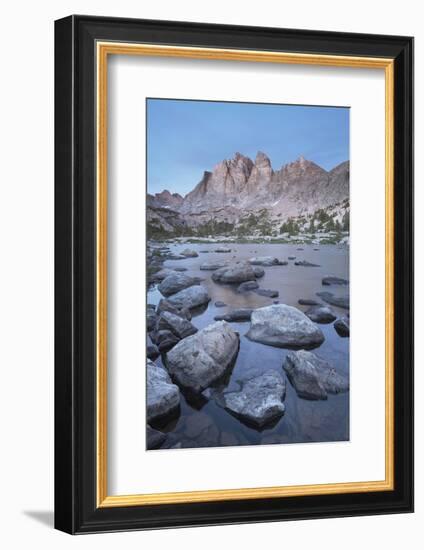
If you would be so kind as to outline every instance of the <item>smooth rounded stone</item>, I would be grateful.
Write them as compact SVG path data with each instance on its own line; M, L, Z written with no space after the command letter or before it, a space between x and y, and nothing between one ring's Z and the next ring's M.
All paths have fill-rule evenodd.
M147 425L146 432L146 446L148 450L158 449L166 439L166 434L160 431L153 428L149 425Z
M220 253L231 253L231 249L226 247L219 247L213 252Z
M178 384L190 391L197 393L201 392L224 375L228 368L232 366L237 356L239 348L239 334L232 329L224 320L210 325L191 336L180 341L167 355L167 368Z
M152 360L154 361L160 354L160 353L156 345L152 343L148 343L146 347L146 352L147 358Z
M148 332L153 331L156 325L157 317L156 313L153 309L149 308L147 308L146 314L146 318L147 330Z
M341 296L336 296L332 293L328 292L317 292L316 294L324 300L325 302L338 307L345 309L349 309L350 305L349 304L349 295Z
M157 325L157 330L168 330L172 332L178 339L182 339L196 333L198 330L189 320L184 319L179 316L169 312L162 312L158 320Z
M298 302L300 305L309 306L314 306L321 305L320 303L315 300L311 299L299 299Z
M256 427L261 428L279 418L284 414L285 408L283 401L285 397L286 387L283 376L275 370L270 370L258 376L244 381L242 381L240 390L222 394L222 396L217 402L223 406L228 411L248 424L252 424Z
M194 285L199 284L200 280L196 277L192 277L184 273L174 272L165 278L158 286L158 290L166 297L168 297L182 290Z
M147 365L147 422L150 423L160 419L168 417L178 410L180 403L180 393L178 387L172 383L168 373L163 369L155 365L152 361L148 360Z
M184 272L188 270L188 268L184 267L179 267L179 266L174 268L173 267L174 271L179 272Z
M209 253L209 250L201 250L198 252L204 254Z
M289 352L285 360L283 367L291 384L299 397L312 400L326 400L329 394L336 394L348 391L349 387L349 383L347 378L341 375L326 361L315 354L304 350L294 352Z
M327 277L322 278L322 285L326 286L335 285L348 285L349 281L343 278L342 278L331 276Z
M260 278L264 276L265 275L265 271L262 267L258 266L253 266L252 265L255 278Z
M308 309L305 313L311 320L317 323L321 323L325 324L333 322L337 318L333 311L332 311L330 307L321 305L316 305L318 306L313 306Z
M178 343L180 339L174 334L169 330L158 330L153 336L152 332L152 338L157 346L160 353L165 353L167 352Z
M344 337L349 337L350 335L350 325L349 320L347 317L343 317L339 319L337 319L334 323L334 327L339 336Z
M270 266L283 265L287 265L287 262L279 260L278 258L270 256L264 256L260 257L257 257L251 258L248 260L251 265Z
M218 269L222 268L226 266L226 262L205 262L200 265L200 270L209 271L214 271Z
M220 308L225 307L228 305L225 302L221 301L216 301L214 305L216 306L214 307Z
M303 260L299 261L295 261L294 264L295 266L310 267L320 267L320 265L316 264Z
M172 304L166 299L162 298L159 302L156 311L157 315L160 315L164 311L168 311L174 314L186 319L190 321L192 317L189 309L185 308L179 308Z
M159 271L155 273L151 276L151 279L155 281L162 281L167 277L176 271L174 269L164 268Z
M315 251L319 251L321 249L317 248L312 249Z
M237 289L237 292L241 293L244 292L254 290L259 288L259 286L256 280L254 281L247 281L240 284Z
M299 251L303 251L305 249L301 247L300 247L295 250Z
M223 315L219 315L214 317L214 321L218 321L237 322L250 321L253 309L245 308L239 308L241 309L236 309L227 313Z
M196 251L188 249L186 249L182 251L181 250L180 255L181 255L188 258L197 257L198 257L198 253Z
M173 295L169 297L168 301L173 305L179 308L184 308L193 309L200 306L208 303L211 299L205 287L200 285L197 285L184 289Z
M320 328L315 325L305 314L296 308L285 304L277 304L257 309L252 312L250 329L246 335L250 340L277 347L315 347L321 344L324 340L324 336Z
M219 283L241 283L255 279L255 273L253 269L249 264L240 263L229 266L226 266L217 270L213 272L212 277L212 281Z
M295 260L296 258L296 256L288 256L288 260Z
M275 298L279 296L279 291L266 289L258 289L254 291L256 292L256 294L267 297L271 298Z

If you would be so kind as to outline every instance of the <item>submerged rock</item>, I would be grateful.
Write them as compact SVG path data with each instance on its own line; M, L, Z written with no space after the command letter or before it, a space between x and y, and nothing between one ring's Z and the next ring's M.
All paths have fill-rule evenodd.
M178 339L182 339L196 333L198 330L191 322L186 319L184 319L179 316L169 312L162 312L157 323L158 330L170 330Z
M344 337L349 337L350 335L350 325L349 320L347 317L343 317L339 319L337 319L334 323L334 327L339 336Z
M180 251L180 256L181 255L188 258L191 257L198 257L198 253L196 251L188 249L186 249L181 252Z
M316 264L303 260L299 261L295 261L294 264L295 266L312 267L320 267L320 265Z
M173 414L178 410L180 402L180 395L178 387L172 382L167 372L163 369L157 366L148 359L147 364L147 422L150 423L167 417Z
M207 291L203 286L199 285L195 285L188 288L184 289L169 297L168 301L173 305L179 308L185 308L192 309L208 303L211 299Z
M288 256L288 260L295 260L296 258L296 256Z
M337 277L333 277L329 276L331 277L324 277L322 280L322 285L326 286L335 285L348 285L349 281L345 279Z
M221 321L223 320L229 322L237 322L250 321L253 309L245 308L236 309L227 313L223 315L219 315L214 317L214 321Z
M320 303L315 300L311 299L299 299L298 302L300 305L309 306L314 306L321 305Z
M160 431L153 428L149 425L147 425L146 432L146 446L148 450L158 449L166 439L166 434Z
M216 251L214 252L219 253L231 253L231 249L226 247L220 247L214 250Z
M350 305L349 304L349 295L341 296L336 296L332 293L328 292L317 292L316 294L321 297L324 301L332 305L345 309L349 309Z
M313 306L308 309L305 313L311 320L317 323L321 323L325 324L333 322L336 318L336 316L333 312L330 307L321 305L316 305L318 306Z
M231 266L226 266L222 268L215 271L212 275L212 280L218 283L241 283L254 280L256 276L253 269L250 265L241 263L239 264L235 264Z
M347 378L341 375L326 361L311 352L302 350L295 352L289 352L283 365L285 371L290 382L296 391L298 396L306 399L317 400L322 400L327 399L328 394L335 394L348 391L349 387L349 383Z
M315 325L306 315L296 308L283 304L278 304L258 309L252 312L250 329L246 335L250 340L277 347L315 347L321 344L324 340L324 336L320 328Z
M200 279L196 277L192 277L183 273L174 272L166 277L158 286L158 290L166 297L168 297L182 290L200 283Z
M220 321L206 327L195 334L179 342L167 355L167 369L180 386L195 393L200 393L214 382L220 378L233 363L238 354L239 346L239 335L225 321Z
M214 306L218 308L225 307L228 305L225 302L221 301L216 301L214 305L216 305Z
M284 414L285 408L283 401L285 397L286 386L283 378L280 373L274 370L269 370L263 374L242 382L240 390L222 394L222 396L217 402L230 412L248 424L253 424L255 427L262 428L267 424L279 418Z
M200 265L200 270L213 271L222 268L226 266L226 263L224 262L205 262Z
M242 293L248 291L254 290L259 288L259 286L256 280L254 281L247 281L240 284L237 289L237 292Z
M278 258L270 256L264 256L260 257L255 257L248 260L251 265L270 266L284 265L288 265L286 261L279 260Z
M262 289L259 289L255 290L256 294L267 297L271 298L275 298L279 296L279 291L274 290Z

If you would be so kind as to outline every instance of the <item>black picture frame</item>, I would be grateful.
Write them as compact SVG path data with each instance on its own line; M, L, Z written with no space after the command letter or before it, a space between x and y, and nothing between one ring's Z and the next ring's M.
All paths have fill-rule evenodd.
M409 37L360 34L127 19L73 15L55 22L55 528L72 534L139 529L146 529L396 513L413 511L413 39ZM340 56L385 57L394 59L394 237L395 320L394 353L394 490L372 492L176 504L98 508L96 502L96 161L95 45L98 40L324 54Z

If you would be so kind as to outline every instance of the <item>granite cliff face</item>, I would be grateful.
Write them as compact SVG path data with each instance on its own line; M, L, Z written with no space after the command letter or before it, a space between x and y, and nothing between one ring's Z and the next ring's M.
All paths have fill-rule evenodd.
M148 207L173 210L178 221L177 225L194 229L203 225L222 223L224 228L229 224L237 227L249 215L264 217L271 227L290 219L300 218L312 218L317 211L330 211L333 218L340 223L348 208L349 196L349 161L343 162L330 171L325 170L313 162L302 157L291 163L284 165L278 170L273 170L270 160L264 152L258 152L254 162L249 158L237 152L232 159L224 160L215 166L212 172L205 171L201 180L185 197L165 191L154 196L148 195Z

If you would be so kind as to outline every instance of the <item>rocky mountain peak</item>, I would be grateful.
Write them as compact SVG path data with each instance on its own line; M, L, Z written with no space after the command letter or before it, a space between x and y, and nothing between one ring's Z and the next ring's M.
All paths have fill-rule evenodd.
M258 166L263 166L263 167L267 166L271 166L271 162L269 158L266 154L261 151L258 151L256 155L255 161L255 165Z

